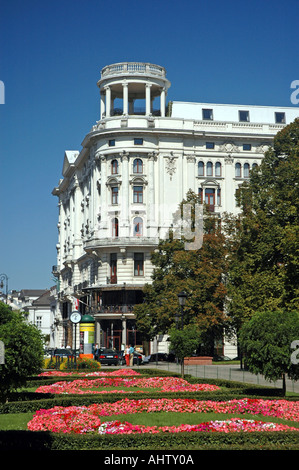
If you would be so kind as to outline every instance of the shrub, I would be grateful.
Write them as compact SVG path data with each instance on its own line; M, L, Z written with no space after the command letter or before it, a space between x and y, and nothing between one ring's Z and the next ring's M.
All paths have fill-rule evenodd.
M86 358L78 358L76 362L77 362L77 368L78 370L83 369L87 369L93 371L99 371L101 368L101 363L92 359Z
M59 368L62 371L64 371L68 369L68 362L66 358L63 358L60 363Z

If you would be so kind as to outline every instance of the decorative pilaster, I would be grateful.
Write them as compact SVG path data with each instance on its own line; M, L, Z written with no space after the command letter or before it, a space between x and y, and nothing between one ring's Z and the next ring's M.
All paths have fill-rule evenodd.
M157 152L153 152L148 155L148 207L147 212L148 216L147 218L148 232L148 236L153 237L157 236L156 208L155 193L155 166L154 164L157 159Z
M129 153L124 151L120 155L122 162L122 196L121 209L122 207L121 216L122 214L121 221L121 236L127 237L130 235L129 232L130 227L129 226L129 197Z

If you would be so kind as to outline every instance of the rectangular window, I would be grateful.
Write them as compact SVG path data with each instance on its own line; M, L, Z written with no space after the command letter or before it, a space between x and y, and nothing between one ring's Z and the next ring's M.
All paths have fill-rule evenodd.
M134 276L143 276L144 274L144 254L142 253L134 253Z
M143 145L143 138L134 138L134 145Z
M215 204L215 189L212 189L209 188L205 189L205 202L207 206L207 210L211 212L214 212Z
M242 122L249 122L249 111L247 111L239 110L239 121Z
M109 146L115 146L115 139L110 139L109 142Z
M215 146L214 142L206 142L206 149L214 149L215 147Z
M43 327L42 326L42 316L37 316L36 319L36 326L39 328Z
M111 188L112 194L112 204L118 204L118 187L113 187Z
M136 203L143 203L143 186L134 186L133 189L133 202Z
M213 110L211 109L202 109L202 119L205 120L213 120Z
M287 122L285 120L285 113L283 112L275 112L275 123L283 123Z
M251 151L252 147L251 144L243 144L243 150L246 151Z

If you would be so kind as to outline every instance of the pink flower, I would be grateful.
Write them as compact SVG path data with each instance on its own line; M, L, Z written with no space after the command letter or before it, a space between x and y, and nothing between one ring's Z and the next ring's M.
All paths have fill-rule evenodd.
M133 425L127 422L121 424L119 421L101 422L101 417L122 414L128 414L146 412L150 413L164 411L196 413L210 412L229 413L246 413L280 417L290 420L299 421L299 402L294 402L283 400L273 400L251 399L233 400L226 402L203 401L191 399L176 399L172 400L163 398L154 400L148 399L131 400L125 399L112 403L94 404L89 406L71 407L57 407L47 410L42 409L37 411L32 419L28 424L28 429L35 431L41 431L48 430L52 432L77 433L95 432L106 433L133 433L182 432L200 431L211 432L220 432L285 431L290 430L299 432L299 428L291 427L285 425L245 419L235 418L222 421L217 420L193 425L183 424L176 427L161 426L163 427L151 426Z

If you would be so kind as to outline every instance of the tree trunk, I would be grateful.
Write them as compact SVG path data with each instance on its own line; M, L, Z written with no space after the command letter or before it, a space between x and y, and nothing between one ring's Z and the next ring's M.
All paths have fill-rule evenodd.
M283 396L286 396L286 377L284 373L282 376L282 382L283 380L282 386Z

